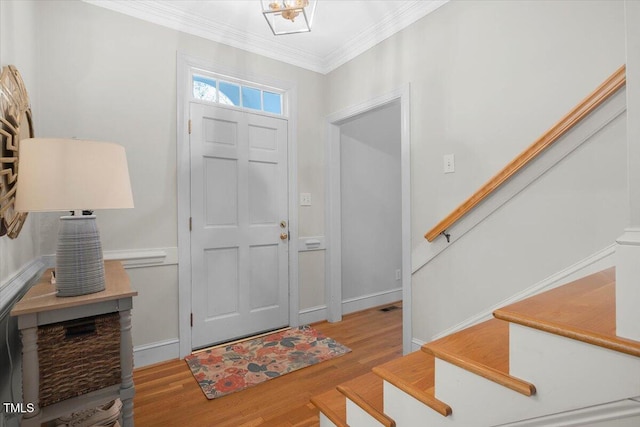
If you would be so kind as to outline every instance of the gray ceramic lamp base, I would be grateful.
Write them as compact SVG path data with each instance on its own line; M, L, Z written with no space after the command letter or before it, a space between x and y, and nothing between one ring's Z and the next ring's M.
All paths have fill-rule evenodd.
M95 215L87 215L83 216L64 216L60 218L56 258L56 279L57 297L70 297L103 291L105 287L104 260Z

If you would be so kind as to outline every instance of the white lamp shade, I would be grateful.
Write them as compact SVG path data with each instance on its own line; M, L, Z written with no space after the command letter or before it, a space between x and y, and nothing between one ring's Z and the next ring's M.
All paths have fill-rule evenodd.
M18 180L15 209L22 212L89 210L128 208L134 208L126 156L124 147L114 143L67 139L29 138L20 141Z

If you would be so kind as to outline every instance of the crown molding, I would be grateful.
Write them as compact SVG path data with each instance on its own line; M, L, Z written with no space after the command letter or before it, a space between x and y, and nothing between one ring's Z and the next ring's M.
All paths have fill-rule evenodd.
M164 2L151 0L132 1L128 0L82 0L86 3L104 8L179 31L201 37L316 72L326 74L345 63L448 2L450 0L421 0L406 4L384 20L368 28L327 56L315 55L308 51L281 44L273 40L230 25L225 22L191 14Z
M317 72L322 72L320 65L323 59L306 51L279 44L270 39L231 26L224 22L186 13L178 8L158 1L143 0L139 1L121 0L82 0L87 3L121 13L178 31L197 36L274 59Z
M422 0L407 4L402 8L397 9L395 14L389 16L384 20L368 28L356 36L351 41L325 57L323 63L322 72L326 74L358 56L379 43L412 24L418 20L431 13L450 1L451 0Z

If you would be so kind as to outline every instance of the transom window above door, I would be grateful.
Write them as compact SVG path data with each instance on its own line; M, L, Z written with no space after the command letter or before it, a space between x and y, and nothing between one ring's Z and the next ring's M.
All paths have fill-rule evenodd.
M274 90L261 87L257 85L246 84L242 82L229 81L224 78L219 78L193 74L192 77L192 92L194 99L225 105L234 106L244 109L264 112L277 115L284 115L283 94Z

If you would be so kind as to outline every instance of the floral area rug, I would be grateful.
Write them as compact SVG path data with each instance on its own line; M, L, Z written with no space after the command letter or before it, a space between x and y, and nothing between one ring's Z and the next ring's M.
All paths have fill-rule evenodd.
M208 399L214 399L247 388L305 367L347 354L351 350L309 326L302 326L244 341L231 344L196 353L186 357L185 359L199 385Z

